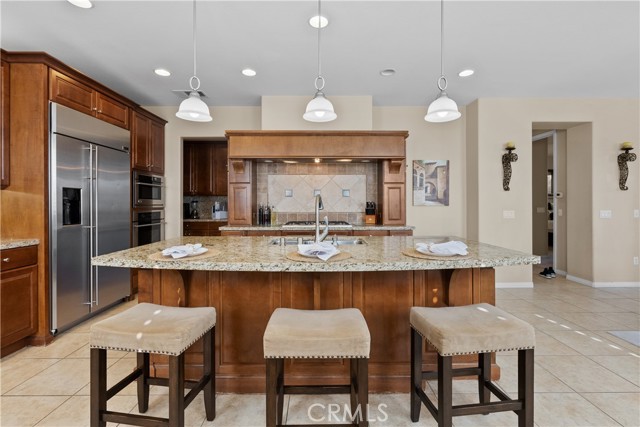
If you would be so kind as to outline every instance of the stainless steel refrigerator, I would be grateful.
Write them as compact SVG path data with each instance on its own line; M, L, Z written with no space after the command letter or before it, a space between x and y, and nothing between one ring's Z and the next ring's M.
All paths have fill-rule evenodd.
M50 103L50 177L50 270L51 332L55 334L68 328L125 298L130 295L130 269L91 266L91 257L130 248L130 135L128 131L55 103Z

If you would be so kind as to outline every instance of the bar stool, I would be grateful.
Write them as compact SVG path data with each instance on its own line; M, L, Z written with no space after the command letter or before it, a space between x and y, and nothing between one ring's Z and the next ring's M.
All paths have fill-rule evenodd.
M215 417L215 375L214 364L216 312L214 308L204 307L195 308L171 307L145 303L141 303L125 311L93 325L90 330L91 396L90 423L92 427L105 427L107 422L130 424L144 426L156 425L161 426L180 427L184 426L184 410L200 391L204 390L204 400L207 420L212 421ZM169 418L161 418L142 415L107 411L107 401L133 381L137 381L138 408L141 413L147 412L149 401L149 385L169 386ZM106 373L106 350L137 351L137 369L108 390L107 388ZM204 344L204 358L203 375L199 381L186 381L184 377L184 352L202 337ZM169 378L150 378L149 373L149 353L169 355ZM192 389L184 396L185 386Z
M370 350L370 334L365 320L361 312L355 308L331 310L304 310L279 308L274 311L265 330L263 342L266 365L266 427L282 426L284 394L350 394L351 414L355 425L362 427L368 425L367 417L368 393L368 361ZM284 360L289 358L335 358L350 359L350 385L324 385L284 386Z
M435 308L412 307L410 313L411 335L411 380L410 407L412 422L418 422L422 402L437 421L439 427L452 427L452 417L457 416L506 411L514 411L518 416L518 427L533 427L533 406L534 402L533 387L535 334L531 325L491 305L482 303L468 306ZM491 352L518 350L518 399L512 399L491 381ZM479 404L474 404L452 406L452 379L456 376L478 376ZM422 371L422 358L423 338L437 350L437 371ZM452 356L466 354L478 354L478 367L452 369ZM422 389L422 380L437 379L438 383L438 408L433 404ZM501 402L490 402L490 393L494 394Z

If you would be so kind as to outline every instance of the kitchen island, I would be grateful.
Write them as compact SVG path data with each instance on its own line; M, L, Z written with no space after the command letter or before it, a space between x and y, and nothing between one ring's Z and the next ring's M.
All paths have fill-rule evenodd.
M93 258L93 265L139 268L139 301L172 306L213 306L217 311L216 342L216 363L217 389L222 392L264 392L265 368L262 350L262 337L271 313L278 307L305 309L332 309L355 307L362 311L371 333L371 357L369 367L370 390L376 392L408 390L410 350L409 329L409 309L413 306L457 306L483 302L495 304L495 282L494 267L540 263L540 257L516 251L452 237L361 237L365 244L353 244L355 237L344 237L339 249L352 255L344 261L316 262L292 261L286 255L296 250L296 246L283 244L296 240L277 237L181 237ZM288 361L286 378L292 384L320 382L345 383L349 365L341 360L309 360ZM422 259L403 255L402 251L424 241L445 241L450 239L466 241L470 256L458 259ZM211 249L212 255L201 259L156 260L157 254L164 248L187 243L200 243ZM197 344L188 354L186 375L195 378L201 368L201 350ZM166 376L166 359L155 357L155 375ZM425 368L434 366L436 359L433 349L425 348L424 360ZM458 365L473 363L475 356L461 356L454 361ZM499 368L494 364L493 376L499 375Z

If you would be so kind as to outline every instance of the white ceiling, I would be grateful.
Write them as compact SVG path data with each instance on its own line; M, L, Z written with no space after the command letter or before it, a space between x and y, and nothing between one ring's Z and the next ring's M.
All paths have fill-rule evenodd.
M640 1L445 1L445 72L449 81L448 94L463 106L480 97L639 97L640 31ZM140 1L95 0L93 9L79 9L62 0L28 1L0 1L1 47L9 51L44 51L142 105L178 105L181 100L171 89L187 89L193 66L192 47L192 4L190 0ZM259 106L261 95L313 95L317 63L317 31L306 23L318 8L316 0L280 1L198 0L198 72L209 106ZM440 66L440 2L431 0L348 1L326 0L321 5L330 22L322 34L322 64L326 96L371 95L376 106L426 106L437 94L436 82ZM161 66L173 72L170 78L157 77L152 70ZM456 75L463 68L474 68L477 74L464 80ZM254 68L259 75L250 79L240 74L244 67ZM387 67L398 70L394 77L383 77L378 73Z

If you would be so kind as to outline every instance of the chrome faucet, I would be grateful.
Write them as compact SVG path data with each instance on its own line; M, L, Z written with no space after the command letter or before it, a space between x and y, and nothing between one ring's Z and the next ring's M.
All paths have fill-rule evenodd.
M320 230L320 226L319 211L324 209L323 203L320 194L315 195L315 243L320 243L326 238L329 233L329 224L327 215L324 217L325 225L325 229L321 235Z

